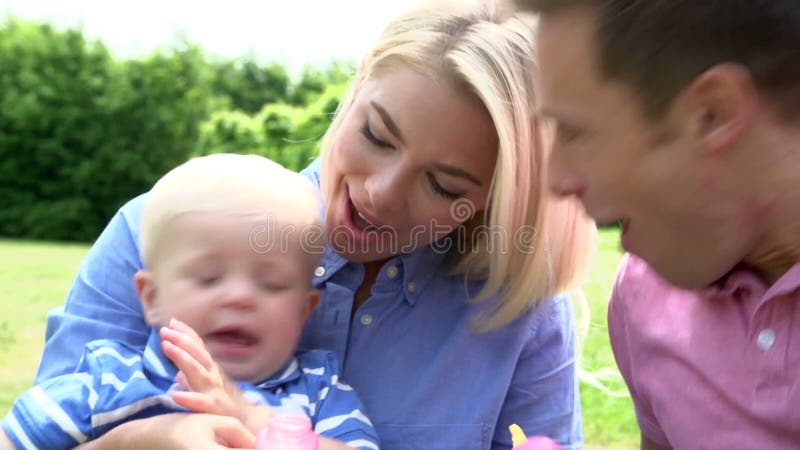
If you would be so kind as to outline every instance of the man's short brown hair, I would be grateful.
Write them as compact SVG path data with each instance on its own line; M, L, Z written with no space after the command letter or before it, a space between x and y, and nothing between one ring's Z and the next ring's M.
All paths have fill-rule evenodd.
M725 62L740 63L749 69L757 87L773 102L786 119L800 120L800 1L796 0L514 0L519 8L547 15L571 8L582 7L595 8L597 21L597 59L601 73L608 78L621 80L631 84L640 95L644 109L652 117L659 117L669 106L673 98L700 74L714 65Z

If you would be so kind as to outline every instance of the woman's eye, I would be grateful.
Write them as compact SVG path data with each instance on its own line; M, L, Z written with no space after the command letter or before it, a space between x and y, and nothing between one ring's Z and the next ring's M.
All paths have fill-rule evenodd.
M391 144L378 138L374 135L370 129L368 122L365 122L361 130L362 135L370 142L374 145L381 148L392 148Z
M462 193L458 193L450 191L446 189L438 182L433 174L429 173L427 175L432 188L437 194L449 200L456 200L460 198L465 194Z

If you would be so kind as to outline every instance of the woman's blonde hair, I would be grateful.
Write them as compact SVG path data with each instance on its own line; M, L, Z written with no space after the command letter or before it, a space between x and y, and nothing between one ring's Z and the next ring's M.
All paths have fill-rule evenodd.
M547 152L541 127L534 113L534 79L535 65L533 36L535 24L530 16L518 15L497 0L470 1L460 0L455 2L427 2L392 21L363 61L358 81L342 101L332 125L322 140L322 189L327 192L325 171L331 143L352 103L357 85L399 64L416 70L432 79L442 81L456 92L471 98L483 105L494 122L498 139L497 159L485 213L463 224L454 232L454 236L470 236L464 242L466 250L453 255L453 271L470 279L485 278L485 285L474 301L483 301L499 295L499 300L475 321L478 329L489 330L510 322L541 300L560 292L575 290L583 279L596 232L594 225L585 215L576 201L553 198L547 191L546 174ZM508 239L504 244L491 241L492 237ZM481 227L489 232L473 233Z

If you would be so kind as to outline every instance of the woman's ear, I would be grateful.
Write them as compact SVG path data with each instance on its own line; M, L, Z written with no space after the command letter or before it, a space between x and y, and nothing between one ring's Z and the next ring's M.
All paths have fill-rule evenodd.
M145 321L151 325L157 325L159 322L159 308L157 296L157 289L152 272L145 270L140 270L135 275L134 279L135 287L143 308Z

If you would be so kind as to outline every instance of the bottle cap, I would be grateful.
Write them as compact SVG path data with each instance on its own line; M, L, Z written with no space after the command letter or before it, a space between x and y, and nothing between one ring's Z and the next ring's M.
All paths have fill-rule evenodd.
M256 450L317 450L318 446L318 435L311 429L311 421L305 416L294 414L275 414L270 418L268 426L260 430L257 437L256 446Z

